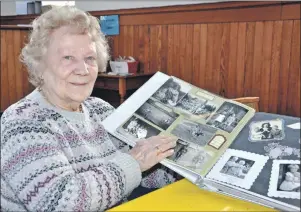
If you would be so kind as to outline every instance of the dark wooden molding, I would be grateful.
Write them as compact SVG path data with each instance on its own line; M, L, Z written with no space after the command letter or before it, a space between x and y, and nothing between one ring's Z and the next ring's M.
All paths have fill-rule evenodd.
M11 25L0 25L0 29L3 30L30 30L33 28L30 26L25 26Z
M204 4L182 5L144 8L98 11L91 11L90 14L97 17L103 15L120 14L120 25L154 24L193 23L233 22L246 21L262 21L282 19L284 20L293 19L300 19L300 2L274 1L260 1L254 2L248 1L250 2L231 2L209 3ZM39 15L18 15L16 16L1 16L1 25L30 24Z
M301 2L295 2L293 3L289 3L283 4L281 14L281 20L292 20L301 19L301 14L300 16L301 10Z

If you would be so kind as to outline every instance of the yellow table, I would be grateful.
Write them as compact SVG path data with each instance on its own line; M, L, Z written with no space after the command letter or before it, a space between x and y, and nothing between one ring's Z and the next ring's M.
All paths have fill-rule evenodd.
M199 189L199 188L187 180L184 179L177 182L138 198L111 209L108 211L275 211L275 210L255 204L214 193Z

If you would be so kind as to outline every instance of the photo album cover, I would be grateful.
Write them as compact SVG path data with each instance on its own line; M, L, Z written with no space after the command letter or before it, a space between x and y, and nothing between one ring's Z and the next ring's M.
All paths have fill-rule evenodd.
M110 134L121 141L133 146L142 139L157 135L172 135L178 138L174 154L161 162L164 165L178 173L200 187L212 191L237 197L269 206L282 209L300 210L300 204L282 201L277 197L300 199L300 161L288 163L284 161L277 161L277 164L273 164L273 173L281 172L282 184L279 176L270 181L278 187L269 189L266 195L252 189L269 158L266 154L262 154L243 148L244 143L236 144L235 139L250 121L255 113L254 109L243 104L230 100L196 87L178 78L158 72L103 121L103 125ZM255 146L262 141L275 139L280 140L284 138L283 124L280 119L267 122L255 122L250 125L249 133L246 137L245 141ZM284 179L296 178L296 172L299 173L299 188L290 184ZM296 192L290 192L286 190L278 191L279 186L282 188L293 187Z

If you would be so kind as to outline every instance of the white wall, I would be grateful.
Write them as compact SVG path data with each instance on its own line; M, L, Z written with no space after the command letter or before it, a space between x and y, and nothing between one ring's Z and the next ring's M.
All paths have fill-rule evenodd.
M16 15L16 2L14 1L1 1L1 16L7 16Z
M121 0L117 1L113 0L106 0L90 1L76 0L75 3L76 7L83 10L88 11L92 11L111 10L124 9L133 8L154 7L166 6L175 5L196 4L205 3L211 3L225 1L227 0L196 0L192 1L186 0L167 0L163 1L155 0L152 1L148 0Z
M217 2L228 1L230 0L196 0L192 1L186 0L168 0L162 1L156 0L150 1L152 0L136 0L138 1L132 0L96 0L92 1L76 0L75 2L75 6L82 10L89 11L113 10L122 9L136 8L151 7L155 7L175 5L195 4L206 3L212 3ZM1 16L15 15L20 14L27 14L27 2L28 0L24 0L20 1L20 0L15 1L11 0L5 0L1 2ZM33 1L35 0L30 0Z

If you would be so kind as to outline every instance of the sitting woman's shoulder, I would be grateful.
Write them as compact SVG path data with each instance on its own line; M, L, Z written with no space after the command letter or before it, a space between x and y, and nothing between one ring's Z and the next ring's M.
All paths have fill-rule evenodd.
M30 99L24 98L22 99L8 107L3 113L1 117L1 124L3 124L6 122L12 121L15 120L19 120L34 119L33 113L38 112L37 110L39 107L38 103L34 101L33 101Z
M112 105L105 101L99 98L95 97L90 97L84 102L85 106L89 109L90 117L97 115L95 116L100 116L102 120L104 119L112 113L115 109Z

